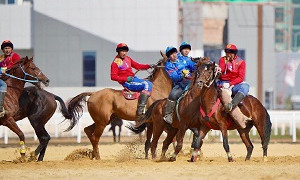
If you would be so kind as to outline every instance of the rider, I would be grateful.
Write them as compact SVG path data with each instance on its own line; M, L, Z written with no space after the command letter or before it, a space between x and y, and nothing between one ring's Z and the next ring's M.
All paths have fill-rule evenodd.
M172 124L173 120L173 112L177 101L184 91L186 87L190 84L191 74L191 73L194 69L194 67L195 63L189 58L187 56L190 50L191 50L191 46L186 43L186 44L182 43L181 47L180 45L181 54L177 54L177 50L176 48L171 46L166 48L166 55L168 59L168 60L165 66L165 69L168 74L172 80L173 84L173 87L170 93L165 106L164 116L163 118L167 123Z
M20 56L16 53L13 50L13 45L11 41L7 40L6 40L2 42L1 46L1 50L2 50L4 54L0 56L0 64L1 70L0 74L5 74L6 70L6 69L11 68L19 59L20 61ZM5 95L6 95L7 87L6 83L1 79L0 80L0 117L2 117L5 115L5 111L3 106Z
M119 43L116 49L117 55L111 65L111 80L117 81L118 82L125 88L135 92L141 92L140 95L138 102L137 109L137 115L138 117L145 113L145 109L147 102L148 99L151 94L152 90L152 82L145 80L136 77L132 70L132 67L138 70L147 70L147 69L155 67L155 65L145 64L140 64L136 62L131 58L127 55L127 54L129 50L128 46L124 43Z
M244 82L245 77L246 65L245 61L238 56L237 55L238 50L235 44L229 44L225 47L225 51L226 55L225 56L220 58L219 63L219 65L221 69L221 73L220 80L218 83L219 86L223 86L223 88L232 88L232 92L234 96L234 97L230 103L224 105L225 111L227 112L231 112L244 98L248 93L250 87L248 83Z

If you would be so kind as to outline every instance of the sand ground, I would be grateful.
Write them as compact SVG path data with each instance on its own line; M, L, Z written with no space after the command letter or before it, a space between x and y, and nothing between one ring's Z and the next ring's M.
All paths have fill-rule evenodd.
M71 144L65 144L61 145L57 143L48 147L44 162L33 162L19 163L13 162L19 155L16 145L0 148L0 179L4 180L9 179L41 179L45 180L52 179L70 179L74 180L81 179L87 180L92 179L137 179L141 180L148 179L244 179L263 179L267 180L276 179L300 179L300 144L282 143L272 143L269 145L268 158L268 162L263 162L262 155L262 149L260 143L254 143L254 149L252 159L246 162L244 160L246 153L246 149L242 143L231 143L230 146L232 154L234 158L234 162L227 162L226 154L221 143L217 142L212 143L210 142L204 143L202 150L204 156L194 164L187 161L190 158L189 151L190 142L184 143L183 152L178 158L176 162L160 162L144 159L143 145L135 139L130 142L118 144L110 143L99 144L101 160L90 160L86 157L80 158L77 152L72 154L75 150L80 151L83 149L91 149L91 145L87 143L83 145ZM36 147L35 143L28 146L31 151ZM159 145L158 152L160 156L161 147ZM67 157L72 160L64 160Z

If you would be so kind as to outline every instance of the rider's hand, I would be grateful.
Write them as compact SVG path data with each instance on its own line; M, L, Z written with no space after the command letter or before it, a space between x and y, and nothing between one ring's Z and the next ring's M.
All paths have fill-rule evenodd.
M156 64L149 64L150 68L155 68L156 66Z
M1 67L1 74L5 74L6 73L6 69L8 68L5 67Z
M127 78L127 82L131 82L133 79L133 77L132 76L128 76Z
M229 89L230 88L230 84L225 82L226 83L223 83L222 87L225 89Z
M188 77L189 75L189 70L185 69L183 70L182 71L183 77Z

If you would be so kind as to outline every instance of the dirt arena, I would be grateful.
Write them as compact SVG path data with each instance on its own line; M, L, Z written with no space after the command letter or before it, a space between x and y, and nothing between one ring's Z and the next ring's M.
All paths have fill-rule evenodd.
M17 163L13 161L19 157L16 144L9 147L0 147L0 180L11 179L41 179L45 180L50 179L70 179L74 180L81 179L87 180L92 179L137 179L141 180L146 179L246 179L263 179L267 180L276 179L299 179L300 175L300 144L270 142L268 162L263 162L261 145L258 143L254 143L253 157L249 162L245 162L244 159L246 152L244 145L238 142L231 142L230 145L232 154L234 158L234 162L229 163L221 143L219 142L205 142L202 149L204 156L198 162L194 163L186 162L189 158L190 142L186 141L183 148L183 152L178 158L176 162L160 162L144 159L143 146L136 138L128 140L124 143L118 144L110 143L112 137L104 137L100 142L100 151L101 161L90 160L86 157L81 157L79 153L74 153L75 150L79 151L83 149L92 149L88 142L82 144L58 143L53 140L50 143L45 156L44 162L35 162ZM28 146L32 151L36 146L36 144L29 144ZM159 147L158 154L160 154L161 147Z

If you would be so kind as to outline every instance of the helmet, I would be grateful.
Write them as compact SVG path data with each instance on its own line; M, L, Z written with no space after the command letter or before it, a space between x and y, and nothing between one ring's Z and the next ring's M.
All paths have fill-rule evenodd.
M232 53L237 54L238 50L236 46L237 45L232 44L228 44L225 48L225 53Z
M180 51L183 51L181 50L187 48L191 50L191 45L184 41L184 42L181 43L180 47Z
M166 49L166 56L168 57L175 52L177 53L177 49L176 48L172 46L168 46Z
M1 50L2 50L6 47L11 47L13 50L13 45L11 41L7 40L4 40L1 45Z
M123 43L119 43L116 48L116 52L123 51L123 50L128 51L129 51L129 49L127 45L128 44Z

